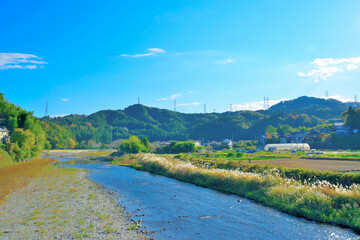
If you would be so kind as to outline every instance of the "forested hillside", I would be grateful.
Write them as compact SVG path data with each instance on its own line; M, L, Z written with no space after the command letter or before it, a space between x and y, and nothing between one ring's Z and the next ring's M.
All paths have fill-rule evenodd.
M150 141L163 140L184 140L191 139L218 140L226 138L231 138L237 140L253 139L264 132L265 128L269 125L277 126L287 124L295 128L302 126L311 127L324 123L326 120L304 114L296 114L292 113L269 111L243 111L219 113L197 114L187 114L163 109L153 108L137 104L128 107L123 110L108 110L100 111L90 115L72 115L50 119L43 119L44 121L55 123L68 129L77 142L80 148L88 147L95 143L101 143L106 144L117 139L126 139L133 135L141 137L147 137Z
M46 136L44 131L40 120L34 117L32 113L28 112L4 99L4 94L0 94L0 120L1 122L0 127L6 127L10 132L10 142L5 143L1 141L0 150L0 160L5 162L10 162L12 158L15 161L19 161L39 155L44 148L46 140Z
M306 114L310 116L315 116L322 119L339 118L342 113L348 108L347 104L337 100L333 99L326 99L303 96L293 100L285 101L279 103L269 108L270 111L274 111L279 112L279 111L288 112L293 112L299 114Z

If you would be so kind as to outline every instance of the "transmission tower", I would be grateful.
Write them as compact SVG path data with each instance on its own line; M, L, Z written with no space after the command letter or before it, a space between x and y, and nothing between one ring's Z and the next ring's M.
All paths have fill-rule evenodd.
M48 101L46 101L45 115L46 116L48 116Z
M266 104L266 97L264 97L264 109L266 110L267 109Z
M176 111L176 99L174 99L174 111Z
M355 102L354 103L356 109L357 106L357 95L354 95L354 98Z
M328 99L328 91L326 89L325 96L326 94L326 99Z
M230 111L232 111L232 104L230 104Z
M206 104L204 104L204 112L206 115Z
M138 104L140 104L140 97L138 97Z

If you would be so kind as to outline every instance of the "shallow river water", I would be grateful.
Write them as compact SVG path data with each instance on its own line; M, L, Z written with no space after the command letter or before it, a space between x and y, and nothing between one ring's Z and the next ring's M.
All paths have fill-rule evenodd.
M68 167L74 167L90 170L89 175L90 179L112 190L119 192L123 196L118 199L126 208L126 212L131 212L136 220L141 217L143 229L152 232L148 235L156 239L360 239L358 235L350 230L306 220L301 218L297 218L270 208L262 206L252 201L233 195L197 186L146 172L138 171L127 167L117 166L105 163L91 163L85 164L80 162L73 165L62 165Z

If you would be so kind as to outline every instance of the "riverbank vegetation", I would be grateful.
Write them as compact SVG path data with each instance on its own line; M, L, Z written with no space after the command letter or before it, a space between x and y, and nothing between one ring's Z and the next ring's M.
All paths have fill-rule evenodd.
M308 172L305 170L287 170L266 166L259 166L248 164L242 168L229 164L231 167L224 165L222 170L219 165L212 166L197 166L189 162L173 158L169 156L165 158L150 154L139 154L132 156L126 156L113 162L120 165L127 165L137 169L151 172L202 186L224 191L239 195L259 202L296 216L303 217L321 222L348 227L360 233L360 186L358 183L359 176L334 173L324 173ZM310 174L308 177L306 173Z
M0 153L0 166L5 165L9 165L10 162L7 155L10 156L13 162L20 162L39 155L44 148L46 140L46 136L41 124L41 121L33 116L32 112L28 112L4 99L4 94L0 94L0 127L6 126L9 131L9 138L0 139L0 149L2 150ZM4 152L6 150L7 156Z

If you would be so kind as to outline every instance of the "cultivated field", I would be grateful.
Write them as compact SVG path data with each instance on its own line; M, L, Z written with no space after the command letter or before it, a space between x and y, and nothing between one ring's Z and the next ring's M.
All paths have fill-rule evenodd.
M257 160L251 161L251 163L262 164L268 164L277 166L281 166L293 168L302 168L314 170L328 171L351 172L360 172L360 161L333 160L321 160L307 159L293 158L288 159L266 160Z

